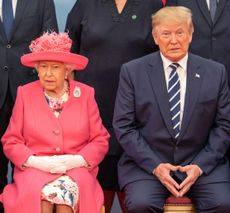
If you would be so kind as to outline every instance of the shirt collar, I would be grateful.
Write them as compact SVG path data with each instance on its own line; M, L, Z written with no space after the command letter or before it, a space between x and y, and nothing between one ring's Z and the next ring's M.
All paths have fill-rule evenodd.
M182 59L176 62L177 63L180 65L180 68L181 66L183 70L186 70L187 69L188 53L182 58ZM173 62L171 61L167 58L160 52L160 53L163 63L164 70L166 70Z

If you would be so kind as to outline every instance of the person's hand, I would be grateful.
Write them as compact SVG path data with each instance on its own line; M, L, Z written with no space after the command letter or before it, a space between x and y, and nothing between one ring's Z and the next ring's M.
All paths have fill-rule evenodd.
M168 163L161 163L155 168L154 173L154 174L159 180L174 196L179 197L179 191L180 187L178 183L171 177L170 172L175 171L177 171L179 168L179 166L174 166Z
M71 169L74 168L79 167L83 167L88 165L84 158L80 155L76 155L66 154L67 155L63 155L51 156L53 157L51 158L57 162L59 162L63 165L54 168L49 171L52 173L59 173L59 171L61 171L65 168L66 171Z
M30 167L38 169L45 172L49 172L54 169L57 168L59 169L56 169L56 173L65 173L66 169L63 165L63 161L60 160L58 161L51 156L37 156L31 155L27 160L24 165L27 167Z
M181 184L180 183L179 189L180 189L179 193L179 197L182 197L191 187L196 181L202 173L202 170L198 167L200 166L194 165L188 165L186 166L180 166L179 169L180 172L183 172L187 174L187 176Z

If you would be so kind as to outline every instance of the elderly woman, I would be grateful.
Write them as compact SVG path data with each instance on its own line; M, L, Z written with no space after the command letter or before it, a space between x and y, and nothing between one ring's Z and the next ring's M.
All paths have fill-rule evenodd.
M104 157L108 149L108 143L109 135L102 124L97 105L94 98L94 89L82 83L70 80L67 77L73 69L79 70L84 69L88 62L87 58L76 54L70 53L71 41L66 33L46 33L31 43L30 48L32 53L24 55L21 59L23 65L36 68L40 80L18 88L17 97L10 123L6 132L2 139L4 151L6 155L15 165L14 174L14 183L6 186L0 198L4 205L5 213L51 213L55 209L57 213L77 212L84 213L99 213L103 203L103 192L96 178L98 170L98 165Z

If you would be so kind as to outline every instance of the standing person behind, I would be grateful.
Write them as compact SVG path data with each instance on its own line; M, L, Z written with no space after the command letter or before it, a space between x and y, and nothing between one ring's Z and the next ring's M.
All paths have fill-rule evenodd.
M116 93L118 84L120 68L123 63L135 58L140 57L156 50L156 47L151 36L151 14L161 8L162 4L161 0L78 0L69 14L67 20L66 29L73 41L72 51L83 55L89 57L89 64L83 73L76 73L76 79L92 86L95 88L96 100L99 106L100 113L102 117L103 123L111 135L109 152L100 166L98 178L101 185L104 190L105 198L105 205L106 213L109 213L113 203L115 193L117 193L122 210L125 212L123 205L123 193L119 190L117 174L117 164L122 151L115 137L112 122L114 107Z
M43 31L52 30L57 30L57 24L53 0L0 0L0 58L0 73L1 71L0 85L0 138L2 137L8 125L12 109L16 95L17 86L33 81L37 79L37 74L34 69L23 67L20 62L20 57L25 53L30 52L28 47L31 41L43 33ZM0 144L0 193L7 182L7 167L8 161L3 154L2 147ZM4 212L1 209L0 212Z
M15 165L14 174L14 183L10 184L6 186L0 199L4 203L5 213L52 213L55 207L57 213L99 213L103 204L103 192L96 178L99 164L107 152L109 135L105 128L103 127L98 108L94 98L94 89L86 85L72 80L68 80L67 76L74 69L80 70L85 68L88 62L87 58L76 54L70 53L71 44L71 40L66 33L62 33L58 34L54 33L46 33L31 43L30 48L32 52L21 57L22 64L29 67L35 67L38 73L39 80L19 87L17 97L9 125L2 139L4 151L6 155Z
M208 59L211 59L224 64L228 73L228 81L230 86L230 42L226 42L230 40L230 26L229 22L230 18L230 1L226 0L189 0L191 1L183 0L167 0L167 5L185 6L191 10L193 15L194 31L193 38L189 50L193 53L199 55Z
M228 83L230 86L230 26L229 22L230 18L230 1L226 0L189 0L191 1L183 0L167 0L167 5L175 5L184 6L188 8L192 11L193 15L193 20L195 32L194 33L192 42L190 46L190 51L208 59L214 60L221 63L225 65L228 75ZM230 160L230 152L228 152L228 156Z
M206 59L188 52L189 45L192 39L193 28L191 11L184 7L165 7L153 15L152 23L154 40L159 46L160 51L122 65L119 85L115 107L113 124L118 140L125 151L118 165L119 181L126 194L126 205L129 213L158 213L163 212L163 206L166 198L171 194L177 197L187 194L192 200L198 213L230 213L230 169L229 162L225 155L230 143L230 93L227 81L227 75L223 65Z

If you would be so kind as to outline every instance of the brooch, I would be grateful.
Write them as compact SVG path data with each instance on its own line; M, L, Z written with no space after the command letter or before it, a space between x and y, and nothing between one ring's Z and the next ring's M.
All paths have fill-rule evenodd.
M81 92L80 87L75 86L77 87L74 88L73 95L73 96L77 98L81 96Z

